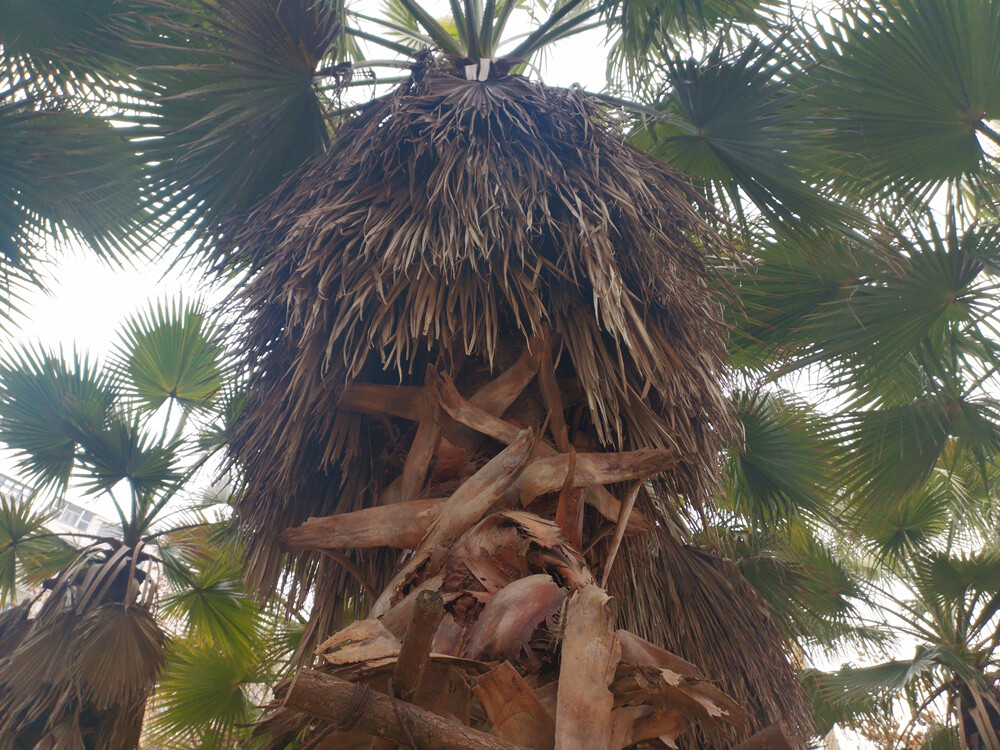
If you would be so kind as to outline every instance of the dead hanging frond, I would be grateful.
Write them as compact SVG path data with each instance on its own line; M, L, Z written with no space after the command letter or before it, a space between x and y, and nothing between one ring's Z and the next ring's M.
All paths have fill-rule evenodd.
M803 697L802 688L788 658L783 639L758 592L747 582L735 565L709 551L684 544L673 537L662 522L654 527L651 540L626 539L619 560L610 577L609 589L621 606L621 621L633 632L661 645L698 666L710 680L743 707L751 719L742 738L782 721L799 743L811 736L812 718ZM694 735L679 740L681 748L732 748L733 738L723 736L703 725Z
M146 700L165 661L166 636L149 611L148 600L151 590L141 563L149 559L142 551L115 542L84 553L78 560L46 584L47 594L32 610L30 603L9 611L0 624L0 746L74 747L86 733L98 748L136 748Z
M312 517L374 506L395 475L387 445L405 451L415 438L409 426L337 408L352 381L422 387L425 365L438 362L463 391L513 365L530 337L551 334L559 378L578 399L565 405L595 441L593 447L672 448L680 459L667 476L678 493L694 499L706 496L717 461L717 440L729 427L729 412L720 387L726 337L718 297L712 292L704 257L728 252L693 190L667 167L619 139L600 104L577 90L552 89L515 75L470 82L438 67L420 67L393 95L374 101L341 130L332 148L307 164L257 207L225 228L229 252L254 268L254 277L237 295L244 316L238 333L254 394L232 442L232 457L242 468L246 489L238 511L250 546L251 575L264 590L273 590L284 573L304 592L319 577L359 605L365 597L335 565L312 552L286 559L275 541L279 533ZM357 549L350 559L376 588L385 583L396 555Z

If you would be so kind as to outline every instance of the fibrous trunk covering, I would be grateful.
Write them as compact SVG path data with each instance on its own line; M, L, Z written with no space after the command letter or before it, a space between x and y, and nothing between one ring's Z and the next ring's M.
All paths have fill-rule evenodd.
M699 580L715 588L697 593L691 615L646 606L642 566L656 579L665 549L687 556L679 508L700 506L712 484L719 438L729 430L729 412L719 383L725 350L724 326L706 263L723 245L702 217L695 194L664 166L623 143L595 103L580 92L549 89L516 76L469 82L427 63L399 91L374 102L340 133L338 144L228 230L256 274L241 295L246 317L240 333L254 395L234 433L233 450L245 478L238 513L249 545L252 574L265 591L287 582L301 600L311 591L316 603L311 636L323 667L307 674L308 696L294 679L263 729L277 746L303 731L317 747L389 746L455 747L621 748L638 743L670 747L695 724L704 743L801 711L776 631L744 585L717 586L716 569L692 556L688 586ZM711 605L734 642L709 645L715 663L765 656L739 672L736 692L753 697L753 717L687 661L619 627L630 625L666 644L678 623L676 644L700 645L690 632ZM427 654L406 653L418 595L427 590L439 593L443 610ZM421 686L406 685L406 711L393 680L398 662L424 664Z

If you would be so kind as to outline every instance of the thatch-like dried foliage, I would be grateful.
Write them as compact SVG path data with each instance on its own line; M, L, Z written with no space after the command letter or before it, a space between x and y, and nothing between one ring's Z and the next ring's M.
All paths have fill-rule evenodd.
M11 609L0 618L0 747L84 748L84 737L89 748L125 750L137 747L147 698L165 661L164 648L167 638L149 611L150 587L142 571L136 571L132 556L138 554L129 547L110 544L82 557L45 585L49 590L41 601Z
M678 737L697 723L704 747L728 745L739 734L781 719L801 729L808 722L779 635L751 588L693 550L636 535L668 529L679 504L701 504L712 488L722 438L730 433L730 417L722 386L726 333L708 261L727 251L692 189L666 167L623 142L605 110L581 91L551 89L514 75L469 82L427 61L397 92L373 102L339 132L337 143L227 230L227 242L255 271L237 299L244 313L238 332L253 393L230 444L244 481L236 509L250 553L250 574L265 593L290 580L301 600L312 590L315 603L310 644L362 616L373 630L404 626L418 590L439 591L446 602L433 649L474 663L506 661L536 681L539 705L558 693L554 737L567 744L593 694L608 706L602 727L609 745L638 737ZM607 569L624 627L672 649L651 660L621 662L614 606L597 584ZM751 717L713 686L721 714L705 713L695 694L725 675L737 701L746 701ZM277 742L312 725L279 710L267 723ZM605 648L593 666L576 662L594 649L576 648L597 629ZM692 683L682 691L660 659L684 666ZM650 476L658 476L655 497L643 490L643 512L630 507ZM602 673L600 682L583 685L569 665L582 674ZM364 683L372 676L352 671L339 677Z
M339 133L337 145L295 175L249 215L231 225L228 240L259 268L238 299L245 313L240 338L255 394L236 433L233 456L243 467L246 491L238 511L251 545L253 576L267 589L273 588L284 565L274 537L307 517L371 506L392 477L390 466L410 440L404 429L336 408L351 381L421 384L426 362L438 362L462 387L508 366L530 336L548 330L561 343L559 376L572 380L582 400L575 425L602 446L675 447L683 460L667 475L675 492L698 502L705 493L715 468L717 436L730 420L719 383L726 346L719 301L710 291L705 257L724 249L719 236L703 218L694 192L664 165L624 143L599 105L580 91L552 89L516 76L471 83L429 65L390 96L374 102ZM292 562L297 577L310 583L323 566L317 557ZM364 567L375 578L384 566Z

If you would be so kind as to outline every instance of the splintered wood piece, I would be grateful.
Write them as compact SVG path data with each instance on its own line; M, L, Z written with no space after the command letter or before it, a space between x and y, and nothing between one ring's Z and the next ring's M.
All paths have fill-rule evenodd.
M416 597L412 618L403 639L393 678L393 686L398 698L413 703L429 660L436 630L444 615L443 600L440 594L434 591L424 590Z
M518 478L530 456L533 442L533 432L529 429L521 432L516 440L481 468L440 505L438 512L417 552L386 588L372 607L370 616L377 617L388 611L403 585L419 570L429 562L432 574L436 573L449 544L477 522L506 492Z
M401 549L416 549L426 533L443 499L434 498L400 503L388 506L377 506L356 511L323 517L312 517L302 524L284 531L278 536L283 548L291 551L348 548L366 548L384 546Z
M384 737L398 744L418 750L518 750L517 746L435 714L426 709L396 700L376 692L366 685L354 684L314 670L303 669L284 691L284 706L331 722L341 731L361 730L373 736Z
M316 648L315 653L334 666L352 665L362 663L375 663L383 661L394 661L399 653L400 642L380 621L373 619L355 621L326 640Z
M610 748L612 736L614 698L609 688L620 658L620 648L614 626L614 616L608 595L596 585L589 585L574 594L567 605L565 633L562 645L556 715L555 750L576 750L580 748L603 750Z
M355 382L346 388L337 406L339 410L375 415L384 415L420 422L424 415L424 391L421 387L379 385Z
M733 748L733 750L796 750L798 744L793 742L785 724L777 723L759 732L741 744Z
M435 591L423 590L416 598L412 616L404 637L395 666L392 681L392 689L399 700L413 702L419 688L429 661L431 648L437 628L444 614L442 597ZM381 737L373 740L371 746L373 750L391 750L396 744L390 740Z
M645 449L635 451L615 453L576 453L572 487L586 487L645 478L669 469L677 463L676 453L669 450L658 450ZM518 490L521 503L526 506L539 496L559 490L563 486L571 460L571 454L564 454L553 457L537 459L525 470L518 481Z
M553 750L555 723L531 688L509 662L504 661L498 667L474 680L472 690L486 714L493 735L512 742L531 750Z
M606 588L608 579L626 530L628 520L634 506L643 483L641 479L635 482L621 508L615 531L615 535L610 549L607 555L600 583L601 588Z

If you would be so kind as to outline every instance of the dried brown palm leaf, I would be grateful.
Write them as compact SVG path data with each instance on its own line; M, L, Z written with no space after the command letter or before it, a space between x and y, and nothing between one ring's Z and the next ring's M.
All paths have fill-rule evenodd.
M789 661L783 638L773 622L765 603L733 564L705 550L683 544L669 534L663 522L655 527L651 540L627 540L609 581L609 589L620 603L622 624L632 631L693 663L744 709L751 720L740 737L744 738L781 720L801 743L809 736L813 721L804 701L801 687ZM709 730L678 740L679 746L694 748L729 748L734 741Z
M720 384L726 337L718 300L711 291L704 257L726 250L692 189L666 167L623 142L597 102L578 91L548 88L516 76L469 83L429 64L392 95L374 102L340 132L336 145L300 170L254 210L229 225L227 240L257 271L238 297L244 320L239 334L255 394L236 431L232 455L244 470L246 489L238 511L249 541L252 576L263 590L274 590L282 573L291 573L306 591L320 576L331 596L363 601L363 592L319 554L285 557L276 534L311 517L372 507L393 478L392 455L405 455L415 434L407 423L337 409L351 382L422 386L425 363L437 363L464 393L514 363L528 338L550 334L561 343L554 356L560 377L577 382L583 397L575 418L595 435L595 446L676 449L681 462L666 475L677 490L699 503L709 487L716 462L716 441L730 423ZM361 551L351 556L378 589L395 557Z
M136 748L147 698L164 660L163 644L167 638L140 600L145 574L135 568L135 561L144 557L140 551L117 543L83 553L78 560L46 584L47 593L35 610L19 612L21 618L4 631L5 642L11 645L0 654L0 746L67 748L81 747L83 735L97 748Z
M167 637L147 609L113 602L94 608L82 618L74 634L75 667L89 699L98 711L133 702L137 696L145 696L152 688L158 674L166 659L165 645Z

